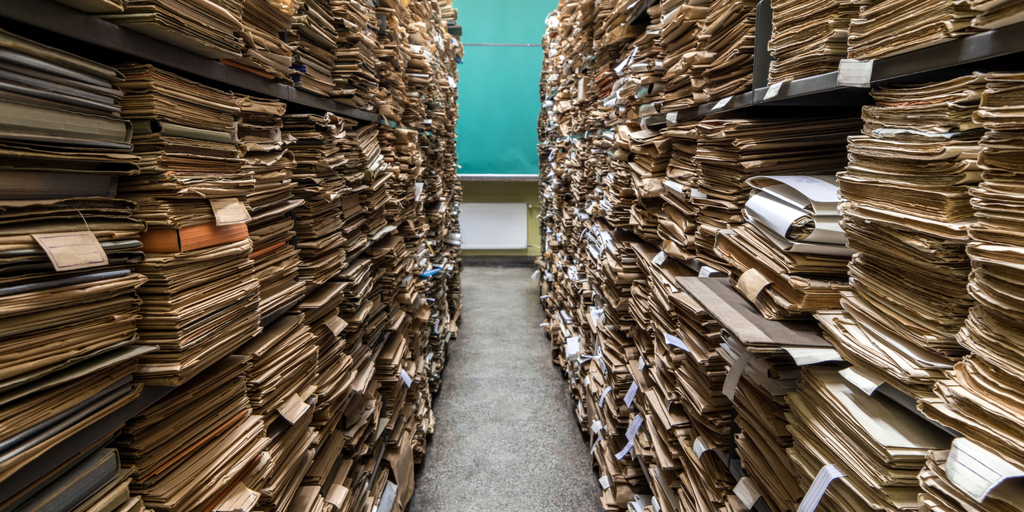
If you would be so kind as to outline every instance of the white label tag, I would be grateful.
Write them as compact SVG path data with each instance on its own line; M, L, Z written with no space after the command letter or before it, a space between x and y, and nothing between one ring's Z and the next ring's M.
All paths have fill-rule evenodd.
M448 82L451 89L455 89L457 88L457 84L454 79L450 76L448 77L447 78Z
M702 267L699 273L699 277L702 278L709 278L716 271L713 267L707 266L703 266L705 267Z
M68 233L54 233L42 235L31 235L45 252L54 268L58 272L89 268L108 265L108 259L106 254L93 232L72 232Z
M838 478L846 477L835 465L830 465L825 466L820 470L804 498L801 502L797 512L814 512L831 482Z
M612 387L608 385L604 390L599 400L599 407L603 407L603 403L608 393L612 391Z
M638 391L638 384L634 381L628 391L626 395L624 400L627 407L631 407L634 399Z
M834 348L810 348L784 347L794 360L798 366L803 366L832 361L843 361L842 357Z
M622 451L621 451L615 455L616 459L619 460L623 459L632 449L634 445L633 441L629 441Z
M285 420L294 425L311 406L303 401L299 395L293 393L283 404L279 406L277 410Z
M669 123L673 123L673 124L678 122L678 112L672 112L667 115L667 120Z
M537 270L532 274L531 279L535 280L539 277L540 271L541 270Z
M638 370L642 372L647 365L642 355L638 357Z
M958 438L953 441L950 453L948 457L945 470L951 482L981 504L993 490L1008 479L1023 477L1024 473L1005 461L1002 457L988 450L967 438Z
M575 361L579 359L580 345L579 341L579 337L571 337L566 339L566 344L565 353L567 361Z
M636 414L630 424L628 428L626 433L626 437L628 441L633 441L644 421L644 417L640 414Z
M600 434L593 444L590 452L592 456L596 450L596 446L604 439Z
M838 86L865 88L870 88L873 69L873 61L862 62L851 59L842 59L840 62L837 81Z
M734 398L736 390L745 368L752 356L752 353L746 352L739 357L739 358L732 366L723 385L723 392L731 401Z
M839 372L846 380L869 396L873 394L885 381L856 367L850 367Z
M221 199L209 199L210 204L215 216L217 226L222 226L240 224L250 221L251 217L244 204L240 202L237 198L225 198Z
M584 386L589 387L590 383L590 378L588 375L584 380Z
M740 479L735 488L734 487L734 492L747 509L752 510L754 509L754 505L761 496L761 492L753 479L748 476Z
M782 85L786 82L779 82L771 85L768 89L764 98L764 100L769 100L779 95Z
M667 259L667 254L663 252L659 252L659 254L655 256L656 257L652 260L655 265L660 267L664 264Z
M403 367L400 372L401 378L404 382L405 386L411 388L412 383L412 379Z
M603 424L598 420L594 420L591 425L591 429L594 434L599 434L603 427Z
M718 110L723 108L733 99L733 95L728 97L724 98L719 101L713 106L712 110Z
M697 437L694 442L693 449L698 460L708 449L705 442L702 437Z
M349 489L341 484L333 484L325 499L326 502L334 505L336 511L342 508L349 493Z
M414 186L414 190L415 196L414 200L417 202L420 201L421 196L424 189L424 183L420 182L416 182Z
M605 475L606 476L602 476L599 480L600 486L601 484L602 489L606 490L610 488L611 485L609 476Z
M251 512L257 504L260 493L249 489L241 483L238 482L227 497L217 505L214 512Z
M551 298L551 295L544 295L540 296L541 301L542 300Z
M663 333L665 338L666 344L672 346L676 347L687 352L690 352L687 345L680 339L672 335L667 333Z
M326 320L324 324L335 336L339 336L348 325L344 320L337 316L335 316Z

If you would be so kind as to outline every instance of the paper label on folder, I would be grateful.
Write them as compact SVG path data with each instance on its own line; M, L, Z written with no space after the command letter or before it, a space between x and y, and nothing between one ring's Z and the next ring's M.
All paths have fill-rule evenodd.
M740 500L749 510L753 510L756 502L761 497L761 493L756 483L748 476L741 478L734 489L734 492Z
M704 453L708 451L706 444L702 437L698 436L694 442L693 449L698 460Z
M617 460L622 460L632 449L634 445L633 441L629 441L623 449L623 450L616 454L615 456Z
M94 234L88 231L84 232L52 233L43 235L32 235L33 239L39 244L46 254L57 272L61 272L108 265L109 261L105 252Z
M752 354L748 352L741 355L737 361L732 365L723 385L723 392L730 400L734 399L735 393L745 368L749 362L752 356Z
M340 484L333 484L325 499L326 502L334 506L336 510L341 509L345 502L350 491L348 488Z
M603 407L603 403L606 397L611 390L612 392L612 388L613 387L609 386L604 389L604 390L599 400L599 407Z
M628 441L632 442L637 434L640 428L644 422L644 418L641 414L637 414L633 419L630 424L626 432L626 437Z
M846 476L834 465L829 464L825 466L820 470L804 498L801 502L797 512L814 512L832 481L838 478L842 478Z
M712 110L718 110L723 108L733 99L733 95L728 97L724 98L716 103L712 108Z
M667 345L674 346L684 351L689 352L688 346L680 339L668 333L663 333Z
M653 263L659 267L663 265L667 259L667 254L663 252L659 252L659 254L655 256L654 260L653 258Z
M414 200L418 202L421 198L424 187L424 183L422 182L418 182L414 184L415 196Z
M633 401L638 391L638 384L634 381L628 391L626 395L624 400L627 407L632 407Z
M293 393L277 410L285 420L294 425L311 406L303 401L303 399L297 394Z
M221 199L209 199L210 204L215 216L217 226L225 226L245 223L251 220L251 216L243 203L236 198L223 198Z
M241 483L237 483L231 491L229 495L216 507L215 512L251 512L256 506L261 493L249 489Z
M609 476L605 475L606 476L602 476L599 480L600 486L601 484L602 489L606 490L610 488L611 486L610 480Z
M846 380L869 396L873 394L885 381L859 368L854 366L843 370L838 373L846 379Z
M643 371L646 367L647 366L646 362L642 356L639 356L638 361L638 371Z
M769 100L778 96L782 86L785 82L779 82L771 85L768 89L764 98L764 100Z
M670 123L677 123L678 119L678 112L672 112L667 115L667 121Z
M1000 456L966 438L958 438L953 441L951 450L947 460L945 469L948 477L954 485L980 503L1001 484L1009 479L1024 477L1024 473L1006 461Z
M401 378L403 381L406 387L410 387L411 388L412 383L412 379L411 378L404 368L400 371Z
M842 59L840 62L837 81L838 85L847 87L870 88L873 69L873 61L862 62L852 59Z

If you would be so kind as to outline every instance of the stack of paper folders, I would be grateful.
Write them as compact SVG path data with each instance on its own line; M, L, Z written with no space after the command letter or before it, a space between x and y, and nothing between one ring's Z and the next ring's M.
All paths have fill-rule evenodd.
M975 117L987 129L981 141L982 182L970 191L977 218L970 228L971 240L967 250L973 270L967 289L976 302L957 338L970 355L957 363L935 387L938 399L922 400L920 405L928 416L959 431L965 436L954 443L941 478L950 480L971 499L964 501L962 510L995 509L1019 510L1024 501L1014 479L1002 484L1002 476L1011 478L1024 470L1024 444L1019 433L1020 399L1020 380L1024 372L1024 358L1020 349L1022 339L1021 316L1024 306L1020 273L1024 242L1020 230L1024 200L1020 144L1024 136L1024 101L1020 98L1024 85L1024 75L1017 73L992 73ZM998 474L986 484L968 477L986 466L998 468Z
M871 2L862 6L859 14L851 23L849 41L849 59L869 60L896 55L939 44L977 32L972 26L972 21L978 13L972 9L974 3L966 0L888 0Z
M704 93L708 101L718 100L751 90L753 86L753 57L755 46L756 10L757 3L753 1L729 1L717 0L711 2L706 18L701 25L696 52L705 54L713 60L704 65L701 73L704 81Z
M328 98L334 90L332 73L335 63L335 50L337 46L338 33L335 28L329 0L293 0L294 12L291 23L291 29L284 33L292 55L292 79L296 88Z
M358 0L332 0L331 5L337 36L337 45L333 53L333 65L332 72L334 87L333 94L336 100L353 106L360 109L372 109L376 102L375 92L379 84L379 78L374 74L375 62L375 52L378 48L377 21L375 9ZM420 41L411 47L413 52L423 53L425 41Z
M296 164L294 155L286 146L293 139L282 134L285 103L241 96L236 99L242 113L237 123L239 143L246 163L242 167L243 173L252 172L256 185L246 198L251 219L247 225L254 252L249 257L255 262L254 273L260 284L260 302L259 311L262 318L292 305L305 295L306 283L297 279L301 262L299 250L291 243L296 236L293 212L305 202L295 197L294 192L298 185L292 178Z
M236 34L242 31L243 0L225 0L216 4L202 0L125 0L126 6L123 13L103 15L99 17L196 54L215 59L225 59L240 58L245 48L245 42Z
M697 188L697 166L694 160L697 152L697 141L700 133L695 124L667 128L661 132L672 140L672 152L661 194L664 205L658 218L661 249L671 256L682 261L691 260L696 257L696 246L697 218L699 211L692 199L701 194Z
M238 32L246 45L242 56L225 62L265 78L276 80L292 85L292 48L279 36L290 29L297 4L291 0L250 0L243 3L242 20L242 28Z
M972 22L972 26L976 28L990 30L1014 24L1024 21L1024 2L1017 0L971 0L970 5L971 9L980 12Z
M700 123L701 133L696 158L699 170L698 186L701 196L692 198L699 209L697 240L698 254L702 261L721 270L727 270L730 266L717 255L714 248L716 235L719 230L735 228L744 223L742 211L753 190L746 180L759 175L833 175L846 165L845 140L862 126L859 118L838 118L790 119L706 119Z
M631 153L629 161L633 186L636 197L630 212L630 225L635 233L648 242L660 244L658 215L662 212L661 194L666 171L671 155L671 144L668 138L650 130L632 129L627 124L618 128L616 138L617 145Z
M695 51L699 44L699 38L703 24L709 10L709 6L707 0L673 0L662 2L661 9L660 44L664 49L663 65L666 77L662 112L673 112L708 101L704 90L705 80L701 73L712 61L714 57L712 53Z
M849 30L852 19L859 14L861 6L870 4L870 0L817 0L810 2L799 0L772 0L772 34L768 47L773 59L769 72L769 84L800 79L836 71L839 67L840 60L847 57Z
M136 203L114 198L121 178L138 173L138 158L130 154L131 124L120 118L122 93L115 86L125 78L115 69L0 31L0 44L14 64L6 74L8 86L0 96L0 158L5 162L0 176L4 186L0 192L0 413L5 418L0 429L0 485L31 461L136 398L142 386L132 380L140 357L153 349L137 346L140 302L137 292L147 278L134 270L144 259L140 239L147 226L135 216Z
M838 177L843 200L843 225L851 248L858 252L850 264L853 291L845 294L841 303L846 312L823 312L819 316L829 338L849 361L915 397L929 397L934 383L966 351L955 340L973 302L966 291L970 266L966 256L967 230L974 216L969 201L969 186L980 179L977 162L981 129L971 118L985 86L985 77L975 75L935 84L895 84L872 92L880 104L864 108L865 135L850 138L851 161L847 170Z
M732 230L719 230L716 241L716 252L735 268L731 274L736 285L744 295L754 302L765 317L771 319L806 317L818 310L839 308L840 293L850 289L846 276L848 263L854 251L847 248L838 210L840 200L835 176L761 176L747 180L753 191L743 210L743 217L749 222Z

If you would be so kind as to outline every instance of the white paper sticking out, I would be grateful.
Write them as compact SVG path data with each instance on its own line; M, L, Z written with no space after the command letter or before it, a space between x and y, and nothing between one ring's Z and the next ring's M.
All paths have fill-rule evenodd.
M739 357L739 358L732 366L723 385L723 393L732 401L744 370L753 355L747 351Z
M698 436L694 442L693 449L698 459L706 452L708 451L708 447L702 437Z
M663 333L667 345L673 346L685 351L690 352L688 346L679 338L672 335L668 333Z
M615 455L616 459L619 460L623 459L632 449L634 445L633 441L629 441L625 447L621 451Z
M644 417L640 414L637 414L632 420L626 432L626 437L628 441L633 441L644 421Z
M754 505L761 496L760 490L754 480L748 476L741 478L734 489L734 492L740 500L749 510L753 510Z
M566 339L566 346L565 353L567 361L575 361L579 359L580 347L579 337L571 337Z
M723 108L733 99L733 95L728 97L724 98L716 103L712 108L712 110L718 110Z
M884 383L884 380L861 369L855 366L843 370L839 372L848 382L870 396Z
M785 347L785 350L791 355L798 366L812 365L824 362L835 361L843 361L842 357L839 352L832 348L813 348Z
M953 484L981 504L994 491L999 495L1013 496L1017 499L1009 499L1009 503L1020 503L1019 497L1023 494L1019 480L1013 488L1004 490L996 488L1008 480L1024 477L1024 473L993 452L966 438L958 438L953 441L951 450L945 468L948 477Z
M600 434L601 429L602 431L603 426L602 422L598 420L594 420L591 425L591 429L593 433L598 434Z
M763 100L769 100L777 96L781 90L781 88L785 82L778 82L771 85L768 90Z
M404 368L400 371L401 377L406 386L407 387L411 387L412 383L412 379L411 378Z
M638 384L634 381L628 391L626 395L624 400L627 407L632 407L633 401L638 391Z
M873 69L873 61L862 62L852 59L842 59L840 62L837 83L838 85L847 87L870 88Z
M664 252L659 252L655 257L652 262L659 267L663 265L667 259L668 255Z
M603 403L606 397L611 390L612 392L612 388L613 387L609 386L604 389L604 390L599 400L599 407L603 407Z
M642 372L647 365L643 357L639 355L638 362L638 370Z
M536 280L538 277L540 273L540 270L537 270L532 274L531 279Z
M820 470L804 498L801 502L797 512L814 512L832 481L838 478L842 478L846 476L834 465L829 464L825 466Z
M599 482L602 488L606 490L610 488L611 485L609 476L605 475L605 476L600 477Z

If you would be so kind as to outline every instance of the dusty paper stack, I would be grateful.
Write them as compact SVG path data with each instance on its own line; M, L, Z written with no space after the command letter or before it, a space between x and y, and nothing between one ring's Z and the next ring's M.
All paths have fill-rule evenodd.
M320 96L329 97L334 89L334 82L332 78L338 36L333 23L332 9L328 0L293 0L294 10L290 29L285 33L287 42L292 52L292 77L295 87Z
M130 420L112 446L117 449L123 461L134 465L137 471L130 486L131 494L140 496L147 507L159 511L215 510L220 508L252 510L259 496L258 491L272 468L269 455L265 450L269 444L262 416L254 415L245 393L246 385L244 374L249 364L246 357L229 355L186 384Z
M299 271L299 279L316 284L323 284L344 269L346 253L342 249L348 240L342 229L343 225L341 208L345 205L340 200L348 190L347 182L338 170L347 162L339 146L340 139L345 136L342 120L330 113L323 116L308 114L285 114L283 129L285 136L295 140L289 147L294 156L297 164L292 177L299 185L293 193L305 202L296 211L295 229L302 262Z
M757 1L712 0L707 16L702 25L696 50L712 60L703 65L701 70L704 81L704 93L709 101L725 98L750 90L753 85L753 62Z
M829 312L818 315L833 342L849 361L917 398L929 396L934 383L965 351L955 340L973 302L966 291L970 265L966 258L967 230L975 215L969 204L968 187L980 179L976 162L982 130L972 119L985 86L984 76L974 75L940 83L916 85L895 85L872 92L880 105L864 107L865 135L850 138L850 166L838 179L843 197L843 224L851 249L859 251L850 264L853 292L844 294L843 307L847 313Z
M830 175L842 170L846 162L845 146L847 137L860 129L862 124L859 118L764 119L728 119L717 116L703 120L700 124L701 133L695 158L698 168L698 188L700 196L693 196L692 201L700 210L696 240L698 255L704 263L723 271L729 269L728 264L715 254L714 247L717 231L737 227L744 222L742 211L753 189L746 180L759 175Z
M812 496L820 498L819 510L881 510L890 511L918 509L919 482L918 475L927 462L929 451L947 449L952 440L949 435L917 415L879 394L869 395L847 380L838 371L827 369L805 369L797 391L786 398L792 410L788 416L795 444L789 451L796 466L801 489L805 491L827 487L824 496L811 491L800 506L805 507Z
M622 125L617 129L616 136L617 151L629 151L628 162L631 172L631 179L636 199L630 211L630 226L636 234L651 243L660 243L658 218L662 210L661 194L671 153L671 143L668 138L650 130L644 130L634 125Z
M1021 284L1018 276L1023 241L1019 229L1024 193L1022 187L1019 144L1024 136L1024 104L1019 93L1024 86L1024 75L1017 73L995 73L988 75L989 81L975 118L987 130L981 141L981 154L978 162L982 170L982 182L970 191L977 218L970 228L971 241L967 250L973 269L967 289L976 303L956 339L972 353L946 374L947 380L939 380L935 388L938 399L924 400L919 404L928 416L962 433L966 437L957 439L945 467L945 477L971 498L965 509L987 509L1001 506L1002 500L1012 504L1012 509L1020 509L1021 495L1016 485L999 485L1003 479L1017 475L1024 467L1024 452L1014 417L1018 415L1019 385L1022 359L1018 350L1021 338ZM981 465L994 467L995 471L983 473L984 479L971 478L971 473L979 471Z
M870 4L870 0L817 0L809 3L797 0L772 0L772 32L768 47L773 58L769 72L769 83L776 83L814 76L838 70L840 60L847 57L850 22L859 14L861 6Z
M704 92L705 81L702 72L714 60L714 55L709 52L698 51L699 37L710 7L708 0L673 0L662 3L660 44L664 49L663 65L666 77L662 109L663 113L676 111L706 102L710 99Z
M126 0L56 0L60 3L87 13L100 14L120 13L124 11L126 4Z
M292 49L281 37L291 28L296 9L296 3L292 0L251 0L244 3L242 15L242 28L239 32L245 43L245 51L241 57L225 62L263 77L293 85L291 77L293 60Z
M693 197L700 197L701 193L697 188L697 166L695 159L698 145L699 131L696 122L690 124L666 127L661 133L670 139L672 145L671 158L668 165L660 196L664 203L661 213L658 218L661 249L674 258L684 261L696 258L696 241L698 209L693 202Z
M742 213L747 223L730 230L720 230L716 236L715 252L732 266L730 276L734 285L769 319L810 319L810 315L819 310L840 308L841 292L852 290L848 282L847 267L854 252L846 247L846 239L839 222L839 190L834 176L759 176L746 181L754 190Z
M142 239L147 258L138 268L150 281L139 291L144 303L139 328L142 343L160 347L143 359L138 377L166 385L179 385L232 351L258 332L259 283L253 276L252 245L245 222L251 219L244 201L256 184L251 170L242 170L245 161L239 158L234 118L241 110L230 95L147 65L125 65L127 81L118 86L126 92L122 115L132 120L137 129L133 136L134 151L142 158L143 174L120 182L117 196L139 202L139 216L151 227Z
M702 352L714 348L724 364L726 371L717 375L721 383L722 394L730 400L736 413L735 423L741 431L734 434L735 451L713 455L724 456L731 471L738 456L745 474L732 471L738 483L732 491L751 506L759 495L775 510L794 510L802 494L797 486L796 471L785 452L793 443L785 416L789 409L785 401L786 395L794 389L804 366L840 361L839 354L828 345L814 324L801 322L779 322L765 319L756 308L724 279L678 278L677 283L689 298L690 308L699 307L721 326L721 343L715 348L698 339L687 338L687 345L694 341ZM713 445L704 438L700 446L712 449L726 448Z
M296 164L294 155L286 147L292 138L282 134L285 103L242 96L237 101L242 112L238 122L238 140L244 151L245 164L242 171L252 171L256 182L255 187L247 197L249 214L252 218L247 225L253 245L254 272L260 283L260 313L262 319L275 312L289 307L303 296L306 290L304 282L298 280L300 261L298 249L292 243L296 235L293 212L305 202L295 197L294 191L298 185L292 178Z
M311 403L317 398L313 395L317 388L318 348L302 314L289 314L269 325L263 333L241 347L235 355L248 357L250 364L245 371L246 393L253 413L262 416L267 436L271 440L265 451L270 455L270 468L263 485L253 490L261 492L256 510L287 510L306 472L312 464L314 451L310 450L316 438L315 429L311 428L315 407Z
M242 18L244 1L238 0L224 0L215 4L201 0L125 0L126 6L122 13L100 15L101 18L191 52L213 59L239 59L245 49L245 42L236 34L243 30Z
M870 4L862 5L859 14L851 21L849 39L849 59L868 60L897 55L942 43L977 32L972 26L972 21L978 13L972 9L972 2L965 0L927 0L923 1L901 0L872 0Z
M379 81L374 73L377 63L374 51L378 48L377 37L378 21L373 7L360 0L331 0L331 6L334 14L333 18L337 35L337 45L334 55L335 59L331 74L335 85L333 94L336 100L364 110L375 110Z
M991 30L1018 23L1024 22L1024 2L1017 0L975 0L970 2L970 8L979 13L972 21L972 27L979 29Z

